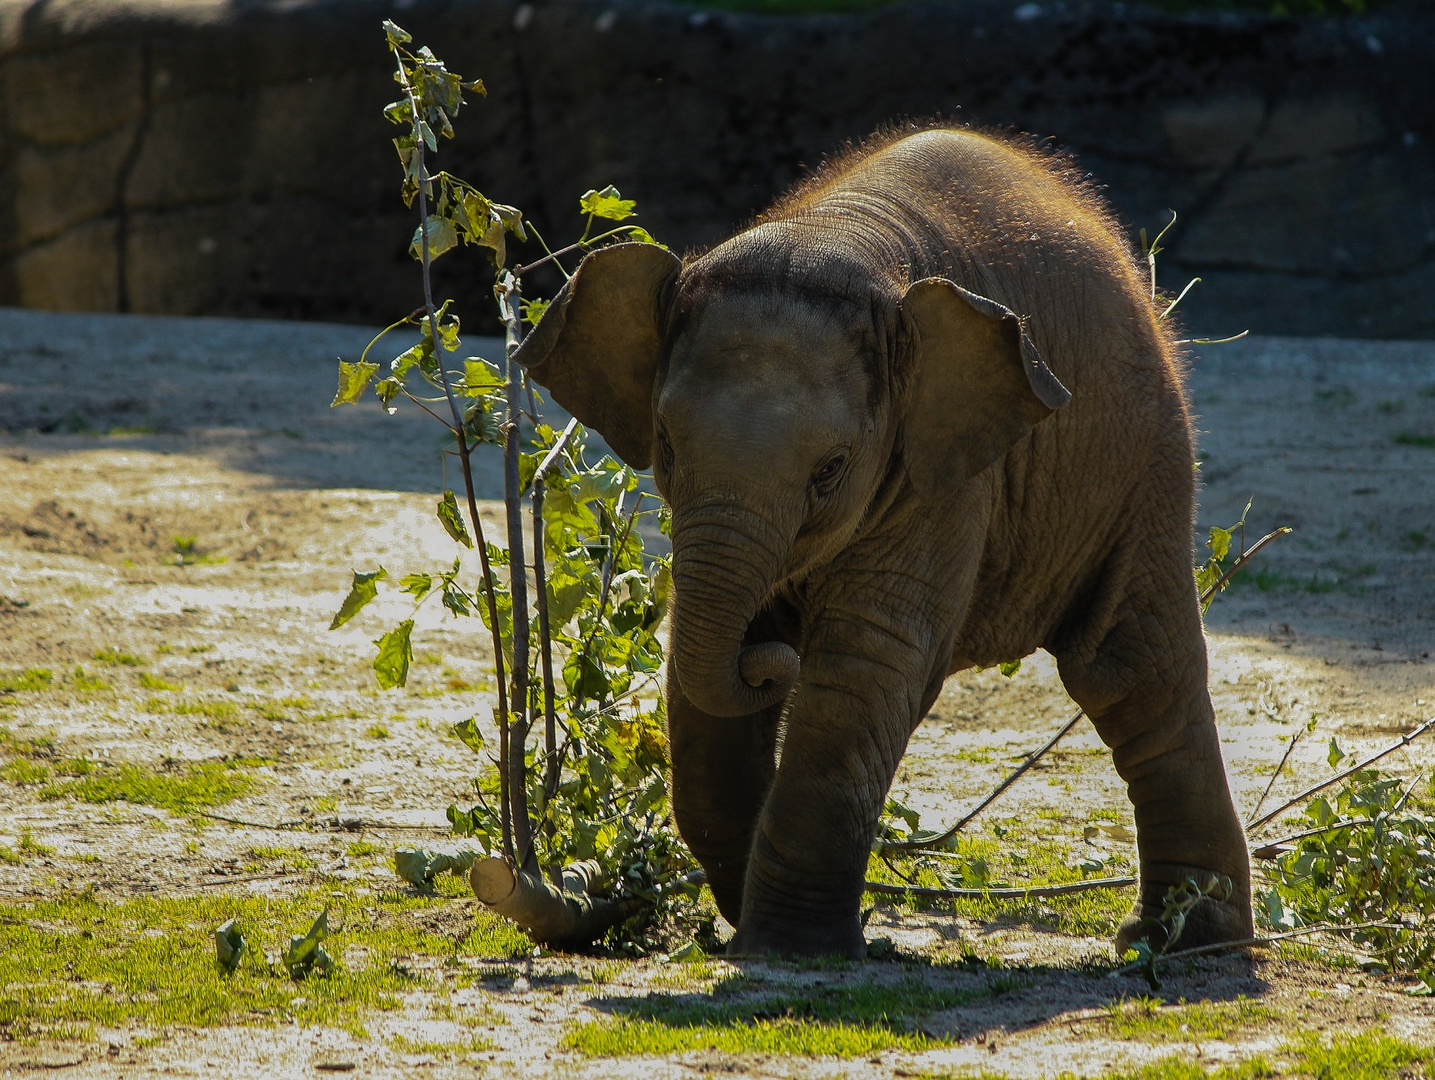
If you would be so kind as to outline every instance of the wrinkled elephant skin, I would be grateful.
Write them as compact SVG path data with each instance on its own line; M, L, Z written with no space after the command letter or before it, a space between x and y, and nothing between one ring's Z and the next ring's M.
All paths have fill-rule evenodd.
M742 233L686 262L651 244L622 244L589 254L517 354L534 377L635 467L649 466L672 510L675 598L667 689L675 819L736 931L729 952L864 955L858 903L883 800L909 738L951 672L1050 651L1064 683L1108 745L1134 805L1141 867L1141 903L1118 940L1140 933L1136 915L1159 916L1166 889L1190 876L1227 875L1235 890L1191 910L1183 945L1251 935L1248 854L1227 786L1207 684L1206 650L1192 572L1193 442L1177 355L1151 304L1148 279L1099 201L1036 151L965 131L935 128L883 138L823 168Z

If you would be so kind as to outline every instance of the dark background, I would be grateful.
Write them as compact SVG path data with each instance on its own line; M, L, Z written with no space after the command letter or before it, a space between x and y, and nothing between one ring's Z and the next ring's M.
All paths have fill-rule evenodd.
M1191 331L1429 338L1435 329L1435 11L1422 2L1349 18L1174 14L1126 5L979 1L901 4L863 14L789 17L708 12L676 4L485 0L134 3L34 0L0 6L0 304L61 309L389 322L420 302L418 274L404 252L416 220L397 200L399 165L381 109L396 93L379 23L391 16L466 77L483 77L491 92L457 117L458 140L444 145L438 163L526 212L555 244L579 233L578 195L611 182L638 202L642 224L677 250L706 245L730 232L825 154L891 120L934 116L1029 133L1072 152L1102 186L1128 228L1156 231L1177 211L1158 276L1167 291L1204 277L1182 309ZM440 261L436 284L470 312L484 311L493 272L476 248Z

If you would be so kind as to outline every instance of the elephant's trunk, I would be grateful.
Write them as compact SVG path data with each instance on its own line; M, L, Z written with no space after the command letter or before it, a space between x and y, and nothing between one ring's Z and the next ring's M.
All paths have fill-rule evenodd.
M787 545L764 524L723 506L675 516L673 523L675 600L673 623L673 670L684 694L698 709L716 716L733 716L754 713L783 699L797 680L800 663L796 652L787 644L771 640L744 646L744 636L776 579Z

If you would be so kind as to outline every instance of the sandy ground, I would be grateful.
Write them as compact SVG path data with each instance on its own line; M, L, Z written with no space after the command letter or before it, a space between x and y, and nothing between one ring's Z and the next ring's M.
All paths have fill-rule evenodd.
M336 357L355 359L369 335L351 327L0 312L0 672L36 667L103 678L104 690L0 696L0 724L18 737L52 736L62 754L172 768L189 761L263 757L260 789L218 811L243 822L314 822L308 831L281 834L215 821L202 828L146 807L38 800L34 787L0 781L0 845L29 833L55 853L0 869L0 907L90 884L118 896L208 887L265 894L316 881L379 885L383 867L349 865L343 820L383 845L441 840L446 804L467 792L474 761L445 726L489 709L481 627L421 614L409 690L379 695L368 670L369 640L408 612L403 602L383 598L341 631L325 630L354 568L422 569L453 558L431 509L445 482L435 427L411 408L387 418L373 405L329 411ZM1356 750L1382 745L1435 710L1435 344L1259 339L1208 349L1190 373L1202 449L1201 527L1231 524L1251 498L1247 538L1284 524L1297 529L1260 558L1261 582L1234 587L1209 612L1211 681L1237 804L1253 807L1290 732L1317 719L1272 798L1324 773L1328 737ZM579 1075L908 1076L983 1068L1031 1077L1099 1070L1175 1052L1209 1064L1273 1050L1293 1030L1359 1030L1377 1021L1389 1032L1435 1044L1432 1006L1399 993L1401 982L1273 954L1203 961L1172 974L1166 1000L1256 998L1283 1018L1224 1040L1156 1045L1115 1037L1097 1018L1104 1003L1146 991L1139 979L1093 979L1082 962L1111 957L1107 941L1058 935L1035 924L1001 925L879 908L869 928L916 957L972 949L1005 963L1003 992L927 1019L925 1028L963 1041L940 1051L841 1061L695 1054L670 1059L590 1060L557 1046L570 1024L612 1012L613 1002L671 985L670 968L653 961L623 963L599 980L589 959L520 961L511 980L455 993L454 1006L495 1009L509 1020L482 1032L499 1046L461 1065L397 1052L385 1040L435 1029L426 1003L375 1020L367 1043L336 1031L262 1027L171 1033L157 1046L118 1030L93 1043L0 1046L0 1070L65 1069L64 1075L314 1075L316 1065L352 1065L356 1075ZM954 818L1073 711L1047 658L1038 654L1010 681L991 671L954 677L914 741L895 787L932 822ZM1125 796L1092 731L1085 726L991 813L1050 821L1052 840L1075 837L1100 814L1130 822ZM312 854L317 870L238 883L250 848L282 841ZM775 980L886 978L880 965L858 976L745 964L747 974ZM1390 766L1406 775L1435 761L1435 742L1404 751ZM953 986L989 987L995 974L944 966L936 976ZM227 716L205 718L165 707L176 701L230 702ZM144 668L97 661L104 649L145 658ZM497 495L497 460L482 463L484 494ZM143 676L183 687L179 692L145 687ZM474 350L497 359L498 342L478 341Z

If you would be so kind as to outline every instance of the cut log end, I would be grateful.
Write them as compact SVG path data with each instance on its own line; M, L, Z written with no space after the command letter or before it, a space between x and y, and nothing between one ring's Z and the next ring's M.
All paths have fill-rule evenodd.
M642 902L635 900L615 900L561 889L512 865L502 858L490 857L474 862L469 877L475 896L490 909L514 922L537 943L561 949L579 949L592 945L610 929L641 910Z

